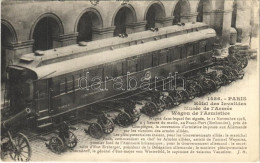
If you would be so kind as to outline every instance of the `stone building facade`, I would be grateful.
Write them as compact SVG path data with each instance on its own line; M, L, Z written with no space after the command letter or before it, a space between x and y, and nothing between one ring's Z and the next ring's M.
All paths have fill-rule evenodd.
M1 5L2 14L1 17L1 37L2 79L4 79L6 66L12 64L23 54L30 53L39 50L46 50L75 44L81 41L91 41L115 36L121 33L125 33L129 34L146 30L152 27L161 27L170 26L180 22L194 22L199 21L204 22L216 30L218 36L218 40L221 44L225 48L229 43L231 27L235 28L239 34L238 41L248 38L252 22L251 18L252 13L251 8L256 2L253 0L241 1L243 0L180 0L142 1L126 0L120 1L116 0L106 1L93 0L77 1L68 1L64 0L56 1L16 1L4 0Z

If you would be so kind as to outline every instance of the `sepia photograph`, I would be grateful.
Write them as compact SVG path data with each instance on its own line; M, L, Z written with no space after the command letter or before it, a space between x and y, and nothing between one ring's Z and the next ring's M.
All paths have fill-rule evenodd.
M6 162L51 162L84 162L88 161L123 162L253 162L259 161L259 129L260 125L259 114L259 0L1 0L1 133L1 161Z

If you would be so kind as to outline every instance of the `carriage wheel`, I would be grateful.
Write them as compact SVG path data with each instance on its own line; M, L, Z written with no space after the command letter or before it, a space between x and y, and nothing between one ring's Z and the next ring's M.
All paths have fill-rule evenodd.
M59 154L64 150L64 143L62 139L59 137L56 136L52 137L49 141L49 147L52 152Z
M139 111L138 110L134 108L135 109L131 109L131 111L125 111L130 115L132 123L136 123L140 118L141 115Z
M240 59L242 66L241 64L242 68L243 70L246 66L247 68L248 62L248 61L247 57L243 56L245 57L241 57Z
M244 75L244 71L242 69L239 73L239 79L243 79Z
M134 101L130 101L128 102L124 105L124 109L127 110L133 110L131 109L135 108L136 103Z
M194 88L196 91L196 96L198 97L203 95L204 93L203 87L199 84L197 82L194 87Z
M174 104L173 102L174 106L176 106L180 105L183 98L181 94L177 91L175 91L175 92L170 94L174 100Z
M237 70L233 69L232 72L234 76L235 81L236 80L240 78L239 76L239 72Z
M69 131L68 130L69 134L69 138L65 139L68 140L66 142L66 146L71 149L75 147L76 147L77 143L77 138L73 132Z
M221 81L222 84L220 85L224 86L230 83L231 82L226 74L221 74L219 77Z
M182 101L185 103L189 101L189 93L187 91L183 90L181 91L180 92L181 96L182 94Z
M102 123L100 123L103 129L103 132L107 134L109 134L113 132L114 130L114 125L113 121L106 117L105 119L100 121Z
M18 133L18 134L13 140L14 145L10 144L11 146L10 154L9 152L11 158L16 161L29 161L31 157L31 147L28 139L24 134L20 133Z
M160 100L156 101L157 108L157 112L160 113L164 111L166 107L166 105L164 101L165 100L159 99Z
M102 126L98 123L91 123L88 129L88 132L91 137L98 139L102 137L103 135L103 131Z
M0 152L1 154L1 160L4 160L5 156L5 153L2 148Z
M166 108L164 109L171 109L173 107L174 103L174 99L170 96L166 96L164 99L165 105L166 103Z
M231 82L236 80L236 77L232 70L232 68L228 67L228 68L225 72L225 74L230 78L228 79L232 81Z
M236 78L233 72L229 72L229 76L231 81L235 81L236 79Z
M194 99L197 93L196 89L192 86L191 86L187 88L187 90L189 94L189 98L190 100Z
M118 114L118 117L117 115L115 122L116 120L116 124L117 124L121 127L126 127L130 125L131 125L131 117L128 113L124 112L122 112Z
M205 81L208 92L216 90L217 86L216 88L216 84L213 80L209 79L205 79L207 80Z
M154 103L150 101L147 101L141 110L143 113L151 117L157 115L158 113L157 109L157 105Z
M232 64L237 64L238 63L238 59L236 57L232 56L228 56L227 58L229 63Z
M217 75L214 80L215 80L216 88L217 89L219 89L220 88L222 84L222 81Z
M202 81L201 80L200 84L202 88L202 95L203 95L209 92L208 89L208 82L207 84L206 79Z

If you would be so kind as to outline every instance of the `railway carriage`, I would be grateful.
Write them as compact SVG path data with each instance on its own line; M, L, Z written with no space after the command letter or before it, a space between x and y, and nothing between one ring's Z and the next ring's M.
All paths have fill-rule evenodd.
M32 128L44 130L64 120L77 118L81 116L84 110L92 109L94 105L106 100L119 98L123 96L127 97L132 92L138 92L142 88L132 89L128 89L131 84L129 79L137 79L137 82L143 81L148 74L152 84L157 82L153 80L157 77L167 78L167 75L176 73L184 75L189 75L203 70L212 65L213 45L216 34L213 29L207 28L180 35L158 39L133 45L129 41L127 46L120 48L113 48L113 45L108 45L109 49L100 52L90 53L86 52L77 56L69 57L70 55L65 55L66 59L62 60L61 56L51 56L52 60L48 60L48 51L32 54L28 54L21 57L19 63L8 67L8 75L9 79L8 92L8 98L10 101L10 109L14 113L19 112L25 108L31 108L37 115L27 120ZM94 109L98 110L100 108L96 107ZM62 49L57 51L61 53ZM100 39L99 44L102 44Z

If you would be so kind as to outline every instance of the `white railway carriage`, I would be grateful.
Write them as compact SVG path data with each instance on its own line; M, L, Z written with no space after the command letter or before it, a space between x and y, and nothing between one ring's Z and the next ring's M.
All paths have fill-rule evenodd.
M180 74L195 73L206 68L212 64L213 45L216 34L214 30L209 28L205 29L196 30L198 28L190 28L195 31L189 33L168 37L166 31L165 36L162 40L162 35L152 41L144 41L139 44L133 44L128 39L128 45L121 48L114 48L122 45L106 44L108 48L101 52L85 53L72 52L73 54L65 53L62 48L56 50L44 51L41 56L33 54L28 54L21 57L20 62L8 67L9 83L8 93L10 101L10 107L14 112L18 112L29 106L38 115L31 120L34 128L45 129L60 121L72 116L77 117L81 114L81 111L89 108L93 105L105 100L122 96L132 91L129 87L129 78L135 78L139 83L148 73L153 80L156 76L166 77L171 73L177 72ZM94 46L102 45L102 40L88 43L87 48L100 49ZM68 59L62 59L61 55L66 57ZM137 87L136 91L142 88ZM187 27L178 27L182 29ZM80 54L75 57L74 54ZM140 40L144 39L140 36ZM87 47L79 47L83 49Z

